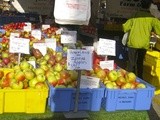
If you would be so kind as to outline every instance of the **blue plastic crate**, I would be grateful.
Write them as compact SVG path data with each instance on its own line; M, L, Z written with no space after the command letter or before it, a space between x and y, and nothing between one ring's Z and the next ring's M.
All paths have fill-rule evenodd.
M105 89L105 94L103 99L102 100L102 107L107 111L125 110L149 110L151 106L153 96L154 96L155 87L154 87L148 83L138 78L137 77L137 81L139 81L146 84L147 87L142 89L125 89L127 90L121 89Z
M52 112L62 112L73 111L75 107L75 105L74 107L75 101L76 89L74 88L55 88L51 86L50 85L50 90L49 94L48 105L50 108ZM105 88L97 88L93 89L85 88L87 89L84 88L80 89L80 91L78 105L78 110L80 111L84 110L89 111L100 111L102 99L104 96L104 92Z

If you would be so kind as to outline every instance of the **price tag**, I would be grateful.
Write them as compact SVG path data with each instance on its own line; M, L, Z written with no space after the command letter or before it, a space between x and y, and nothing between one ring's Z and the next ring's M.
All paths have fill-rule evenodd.
M20 53L29 54L29 41L31 40L24 38L12 38L14 39L10 39L9 52L14 53Z
M50 25L44 24L42 26L42 30L46 30L46 29L50 28Z
M72 49L68 49L67 52L67 69L70 70L92 70L92 52L89 50Z
M20 33L11 33L10 35L10 39L17 38L20 36Z
M31 35L35 38L39 40L41 40L41 34L42 34L40 30L32 30L31 33Z
M93 52L94 51L94 47L92 46L83 46L82 49L89 50Z
M30 32L32 30L32 26L31 23L27 22L26 22L24 27L23 28L24 31Z
M61 42L62 44L67 43L76 43L77 37L77 31L63 31L63 33L61 35Z
M98 78L88 76L84 76L82 75L81 77L80 88L92 88L90 89L95 88L99 88L100 79Z
M114 60L109 60L105 61L100 61L100 66L102 69L106 69L113 70L114 68Z
M51 48L54 50L56 50L56 40L52 38L47 38L45 39L46 47Z
M36 49L40 49L38 50L42 53L43 57L47 52L46 44L44 43L33 43L33 47Z
M115 54L115 49L116 41L115 40L105 39L100 38L99 41L99 43L97 47L97 54L100 55L106 55L115 56L116 52Z

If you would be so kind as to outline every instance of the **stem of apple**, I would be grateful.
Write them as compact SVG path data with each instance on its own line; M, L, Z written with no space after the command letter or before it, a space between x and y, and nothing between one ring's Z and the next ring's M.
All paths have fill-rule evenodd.
M81 74L81 70L78 70L78 76L77 87L76 92L75 101L74 112L77 112L78 110L78 104L79 98L80 86Z

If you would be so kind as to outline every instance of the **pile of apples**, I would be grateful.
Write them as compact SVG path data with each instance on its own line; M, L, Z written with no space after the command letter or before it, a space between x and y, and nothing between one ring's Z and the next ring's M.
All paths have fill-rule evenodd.
M6 71L2 69L0 71L0 88L3 89L28 89L32 88L33 90L33 88L38 89L45 89L46 87L46 82L45 84L46 80L45 72L44 70L39 68L35 69L34 69L32 65L26 61L21 62L19 65L14 66L13 69L11 69L7 71L7 68Z

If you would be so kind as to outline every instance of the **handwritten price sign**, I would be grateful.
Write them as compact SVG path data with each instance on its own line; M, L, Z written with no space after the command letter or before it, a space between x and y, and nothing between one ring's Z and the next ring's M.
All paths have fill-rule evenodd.
M10 41L9 52L14 53L20 53L29 54L29 42L30 40L29 39L21 38L12 38L14 39L10 39Z
M115 47L116 43L115 40L105 39L100 38L99 41L99 43L97 49L97 54L100 55L108 55L115 56Z
M77 37L77 31L63 31L61 37L61 41L62 45L64 43L76 43Z
M67 69L70 70L91 70L92 68L92 52L89 50L82 50L72 49L68 49L67 54Z

